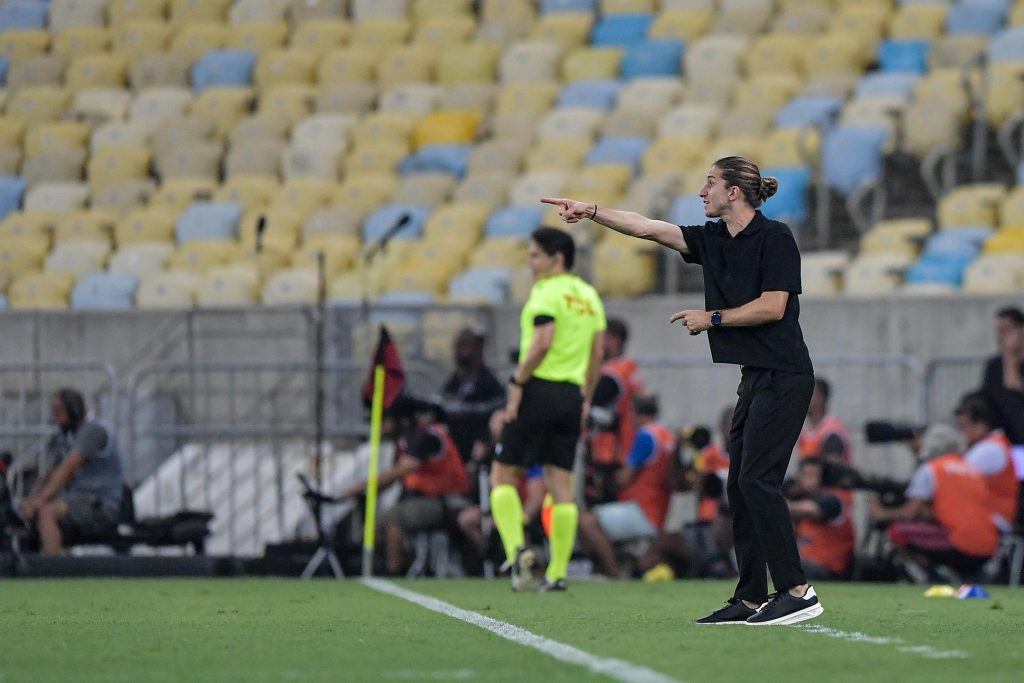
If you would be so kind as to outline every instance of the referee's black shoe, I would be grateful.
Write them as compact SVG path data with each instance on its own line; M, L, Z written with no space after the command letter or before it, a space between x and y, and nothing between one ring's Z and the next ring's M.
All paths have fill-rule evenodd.
M725 606L696 621L697 625L713 625L746 624L748 619L757 614L757 610L749 607L740 599L733 597L728 600Z
M567 583L565 579L558 579L553 581L545 577L538 589L539 592L563 592L567 591Z
M749 618L746 623L753 626L778 625L792 625L816 617L824 611L812 586L808 586L804 596L800 597L793 596L788 590L780 591L772 595L767 603L754 615Z

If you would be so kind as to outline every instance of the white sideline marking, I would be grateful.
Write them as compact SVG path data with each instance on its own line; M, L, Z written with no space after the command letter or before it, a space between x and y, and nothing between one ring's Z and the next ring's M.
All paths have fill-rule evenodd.
M374 590L400 598L428 609L482 628L510 641L536 649L560 661L584 667L595 673L626 683L683 683L678 680L642 666L617 659L596 656L571 646L533 633L517 626L470 611L459 608L449 603L398 586L386 580L369 578L361 580L363 584Z
M915 646L907 645L902 639L898 638L871 636L857 632L846 632L822 626L812 625L794 627L810 633L816 633L851 642L867 643L877 645L895 645L897 651L910 654L915 654L928 659L964 659L968 657L967 653L957 650L938 650L930 646Z

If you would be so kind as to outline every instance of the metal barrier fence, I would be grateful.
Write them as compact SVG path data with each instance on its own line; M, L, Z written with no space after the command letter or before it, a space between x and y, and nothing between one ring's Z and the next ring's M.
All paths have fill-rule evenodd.
M102 418L117 428L118 418L117 378L113 368L107 364L95 362L44 362L26 364L0 363L0 450L10 451L14 456L11 477L15 495L21 495L25 479L21 475L29 471L43 471L49 467L47 445L56 429L51 417L50 398L55 391L67 387L81 390L92 415Z
M934 358L929 364L925 382L926 406L926 416L929 421L949 419L960 397L965 393L981 387L983 370L988 357L963 357Z

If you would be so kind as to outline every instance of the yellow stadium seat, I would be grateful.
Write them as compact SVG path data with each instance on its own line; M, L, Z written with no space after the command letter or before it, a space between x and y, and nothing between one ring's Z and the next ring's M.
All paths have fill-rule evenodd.
M291 137L292 144L306 146L319 146L323 148L339 151L346 149L351 132L359 118L351 114L318 114L307 118L296 124L292 130Z
M235 0L229 9L228 18L229 23L234 24L269 22L281 21L285 20L289 9L290 0Z
M938 206L938 224L941 229L975 226L999 226L999 206L1006 193L1002 185L992 183L959 186L941 199Z
M101 239L109 242L114 227L117 221L117 216L113 212L98 210L74 211L64 216L58 221L54 234L54 238L56 242L79 239Z
M398 85L412 83L424 83L431 82L434 76L435 62L434 52L421 46L410 45L395 48L387 53L377 65L376 72L377 81L382 88L388 88Z
M476 23L471 16L446 16L432 18L417 24L413 40L414 44L423 46L436 52L447 45L465 42L471 40L476 29Z
M984 248L985 254L1013 254L1024 255L1024 228L1009 228L1000 230L994 235L986 241Z
M475 146L470 153L468 160L468 173L471 175L478 172L490 172L495 171L516 174L521 170L525 151L521 147L499 140L485 141Z
M429 172L412 174L400 179L391 197L391 203L414 205L435 206L446 201L455 189L456 181L454 177L449 174L441 172Z
M305 118L311 113L316 99L316 89L312 86L299 84L275 85L265 91L259 99L258 108L260 115L282 118L293 123Z
M215 123L219 134L226 135L236 123L250 111L253 97L251 89L243 87L212 87L205 90L193 100L190 110L192 114L203 117Z
M133 89L137 91L155 87L187 87L189 82L189 72L191 64L191 58L182 53L172 52L145 55L133 61L129 67L129 80Z
M193 61L210 51L221 49L225 46L228 34L228 29L225 25L215 22L200 22L187 24L180 27L171 41L171 51L188 58Z
M43 259L49 248L48 241L42 237L34 239L5 239L0 245L0 274L6 279L11 279L37 270L41 267Z
M210 241L198 240L184 243L178 247L168 264L171 269L203 273L216 266L224 265L241 256L241 247L237 242L222 240Z
M592 145L591 140L584 138L570 138L566 139L550 138L541 141L532 148L527 155L525 163L527 171L554 170L572 171L581 166Z
M65 309L69 306L70 295L75 279L73 275L66 273L56 273L28 272L14 279L9 288L8 296L10 307L14 309Z
M177 25L206 21L213 21L222 23L226 21L228 13L232 0L170 0L169 19L172 24Z
M73 90L101 87L119 88L125 85L129 60L124 56L112 54L80 55L72 59L65 77L67 86Z
M501 57L499 66L500 80L504 83L521 81L536 82L552 82L558 79L560 63L567 48L554 40L530 40L518 42L507 48Z
M216 125L210 120L201 116L187 115L189 116L174 116L161 121L159 128L152 135L152 145L156 154L169 153L185 144L196 142L217 142L217 132Z
M999 210L1000 220L999 225L1001 229L1009 229L1024 228L1024 185L1018 185L1005 196L1000 203Z
M134 179L120 181L91 190L90 204L93 208L113 211L119 214L124 214L145 205L156 192L156 184L152 178Z
M800 54L803 73L808 77L812 77L827 73L860 73L863 69L862 54L855 39L839 34L825 34L811 40Z
M201 308L214 308L248 306L258 302L259 276L255 267L249 268L236 264L211 268L200 280L196 290L196 305Z
M7 147L0 146L0 175L17 176L21 167L23 155L21 148Z
M765 141L763 136L757 135L724 135L717 138L709 147L705 153L703 166L709 169L717 160L727 156L739 155L752 159L759 164L762 156L762 151Z
M408 145L417 121L417 117L410 114L394 111L376 111L362 118L352 131L353 138L358 141L367 141L386 140L390 142L399 142Z
M424 227L424 237L426 241L435 244L463 244L469 246L477 243L483 234L484 225L491 208L486 204L463 202L444 204L431 214Z
M950 34L939 37L932 42L928 55L928 64L931 69L942 68L960 68L965 67L980 54L985 52L989 42L989 36L984 34Z
M531 171L520 176L513 184L509 191L509 205L537 207L541 196L561 196L563 188L569 184L572 176L570 172L562 170L552 169L548 170Z
M710 28L708 36L726 35L750 39L766 30L771 16L771 9L767 12L759 11L753 11L746 8L738 11L723 11L717 17Z
M82 179L85 165L86 153L84 149L74 148L57 148L42 151L25 159L22 166L21 174L27 185L32 188L42 183L53 182L76 182Z
M196 293L200 280L196 274L186 270L172 270L147 274L141 279L136 292L136 306L141 309L188 309L194 306Z
M719 106L708 104L683 104L665 113L658 121L658 132L661 137L711 136L717 128L718 122L725 113Z
M624 210L637 212L643 215L664 215L667 211L671 201L677 195L678 181L671 174L665 175L649 175L645 174L633 181L625 195L619 200L619 207Z
M195 201L207 201L214 195L217 185L215 180L209 178L185 176L165 179L150 201L150 206L158 209L180 213Z
M584 47L575 49L568 53L562 63L561 75L564 81L569 82L580 80L609 79L618 79L623 52L620 48Z
M528 258L527 251L527 240L523 238L509 238L491 238L483 241L471 254L469 264L474 267L517 267L527 265Z
M791 73L779 73L775 74L764 74L744 82L737 90L735 97L735 104L739 107L770 107L773 111L786 103L801 90L803 83L799 77Z
M560 12L543 14L533 26L528 35L530 40L551 41L562 44L566 49L586 45L594 23L594 15L589 12Z
M493 139L518 145L523 148L527 148L531 146L536 136L538 126L544 115L513 113L500 113L493 116L488 127L490 135Z
M108 239L75 239L57 243L45 259L45 273L66 273L74 276L76 280L89 274L102 271L110 252L110 245Z
M962 82L962 75L960 69L945 68L943 69L932 69L919 80L914 91L914 101L918 103L931 103L952 109L960 116L966 116L969 104L968 97Z
M963 287L964 292L975 294L1008 294L1018 292L1024 288L1024 248L1017 254L985 254L973 260L964 272Z
M684 88L677 78L655 78L649 77L635 79L625 84L620 91L617 108L621 110L638 110L659 115L676 105L684 96Z
M385 49L401 45L406 42L411 34L412 27L409 21L403 18L374 18L354 23L349 43L367 48L374 52L380 53Z
M325 53L317 68L317 79L319 83L326 85L335 85L349 83L374 81L374 71L377 59L373 51L360 46L350 46L346 48L332 49Z
M633 175L633 166L622 164L599 164L601 165L586 166L573 176L565 192L570 196L599 193L614 195L622 195Z
M64 181L55 181L53 182L41 182L32 187L25 196L23 205L25 210L45 210L63 214L85 206L89 196L89 189L84 183Z
M174 245L169 242L139 242L132 244L128 244L120 248L112 254L108 262L108 271L133 274L141 279L149 274L163 270L174 252Z
M281 159L286 149L285 143L279 139L269 139L265 140L251 140L231 146L224 160L224 173L226 178L249 175L263 176L277 178L279 172Z
M602 295L623 298L637 297L653 290L657 270L656 263L656 253L638 240L625 240L612 238L603 240L595 247L593 261L594 285Z
M741 56L748 46L748 41L743 37L732 35L709 35L695 41L686 51L684 58L686 72L690 81L707 81L738 76Z
M445 87L442 92L438 108L446 110L470 111L477 114L483 119L490 115L493 109L498 89L496 84L484 83L466 83Z
M45 254L49 247L50 236L61 217L45 210L43 211L16 211L9 214L0 222L0 242L17 241L28 241L39 247L40 255Z
M913 102L904 112L901 121L901 150L922 157L931 149L941 146L955 146L959 138L960 126L960 118L957 112L934 101Z
M1018 1L1011 9L1007 22L1011 26L1019 26L1024 25L1024 4Z
M474 0L413 0L411 4L411 15L418 24L429 20L441 17L472 17L474 12Z
M214 200L236 202L242 205L246 211L262 208L269 204L273 195L279 191L281 186L276 178L263 175L250 175L240 174L227 179L214 195Z
M86 88L77 92L66 114L77 119L90 120L99 123L110 121L121 121L126 118L131 102L132 97L130 91L120 88L101 88Z
M19 30L0 33L0 55L10 60L22 59L33 56L38 56L45 53L50 43L50 33L42 30Z
M120 247L129 244L157 242L169 242L174 240L176 220L176 211L171 208L161 208L154 206L149 208L137 209L128 213L118 221L114 228L114 234L115 240Z
M63 114L70 102L71 97L69 91L53 86L35 86L18 89L13 95L7 105L6 116L23 119L27 121L35 122L56 120Z
M763 145L761 163L765 166L809 166L817 163L819 153L820 135L815 128L805 128L801 129L790 128L772 130L767 136Z
M289 30L286 22L249 23L230 27L225 42L226 48L251 51L267 51L284 46L287 40Z
M104 27L70 27L54 32L53 39L50 50L53 55L68 58L79 55L103 52L109 48L111 40L109 32Z
M475 141L481 123L480 116L475 112L445 111L435 113L417 122L416 127L413 132L413 142L416 149L425 145L448 144L468 144Z
M849 295L862 295L866 296L891 293L897 290L903 282L904 273L913 261L914 257L906 254L871 254L858 256L845 269L843 275L843 291Z
M150 20L139 20L126 23L113 31L112 40L113 50L119 54L132 58L151 53L163 51L167 47L171 37L171 27L162 21Z
M714 17L714 10L706 7L665 9L656 15L655 19L649 30L649 37L655 39L681 39L687 41L693 41L706 33L711 24Z
M377 96L377 90L373 84L362 82L354 82L350 83L330 86L321 86L319 92L316 103L316 111L322 113L348 113L364 114L372 108Z
M373 143L357 143L353 149L346 157L344 164L347 173L384 172L393 172L397 169L398 163L408 154L408 146L396 141L381 140Z
M358 246L363 218L367 215L367 211L358 206L354 207L338 203L314 210L303 223L301 232L303 243L307 244L322 237L334 237L354 240Z
M799 66L799 56L804 39L788 33L768 33L756 39L748 50L743 54L741 59L745 73L751 77L780 74L797 74Z
M537 134L540 139L555 139L578 138L592 140L596 137L604 118L604 113L595 109L580 107L563 107L554 110L545 116L538 126Z
M384 292L426 292L436 295L440 295L446 291L447 281L437 269L416 262L410 261L402 264L398 267L390 269L385 277Z
M262 89L277 85L296 83L301 84L308 84L313 82L315 68L317 57L315 53L299 49L272 50L261 55L254 72L254 81L257 88Z
M817 251L802 253L801 266L801 274L802 294L812 296L831 295L838 294L841 289L841 277L849 261L849 256L843 251Z
M152 151L147 147L115 146L108 146L94 152L88 164L87 171L90 184L94 187L110 184L113 182L127 179L148 177L150 164L152 160Z
M882 221L863 234L860 240L860 253L864 255L877 254L894 254L911 258L916 257L919 252L924 241L931 232L931 226L930 221L913 219Z
M944 20L950 6L946 4L924 4L914 3L900 6L894 15L890 17L888 28L890 37L894 39L929 39L936 38L942 32Z
M288 120L278 116L274 116L261 113L257 113L245 117L236 124L229 134L228 142L232 146L255 142L276 141L285 142L288 137L288 133L291 126Z
M383 285L383 275L375 271L370 274L364 274L362 270L340 276L330 281L328 285L328 298L333 301L360 301L364 296L373 301L382 293ZM367 353L371 353L368 348Z
M168 180L183 178L200 178L215 182L220 177L223 149L220 143L211 141L188 141L170 149L157 149L155 164L156 172L165 185Z
M439 55L437 65L437 82L445 86L449 86L466 83L491 83L495 81L499 56L497 48L489 43L476 42L472 43L454 44L444 48Z
M296 145L292 144L281 155L281 173L286 180L301 177L314 177L338 181L340 171L340 164L342 156L342 150L335 148L310 145Z
M1020 104L1024 99L1024 81L1021 77L1024 72L1024 67L1019 63L1013 64L995 64L989 65L986 75L988 80L986 92L985 111L992 126L998 129L1012 116L1020 111Z
M452 197L453 201L484 204L494 208L505 205L508 194L508 190L515 178L514 174L498 171L484 171L475 173L465 178L455 190Z
M14 61L9 65L6 81L6 88L10 90L34 86L60 86L63 81L63 75L67 68L67 59L60 55L45 55L26 57Z
M85 149L91 130L87 123L68 121L50 121L30 125L24 139L24 148L27 155L32 156L48 150L70 148Z
M336 278L353 267L359 255L360 244L358 237L327 234L310 235L299 248L291 255L291 266L296 267L303 267L316 268L318 252L323 252L325 263L325 272L328 279Z
M283 269L271 275L264 285L262 291L262 302L267 305L288 305L311 304L316 302L318 290L318 277L316 268L304 267Z
M69 27L83 27L104 26L106 7L109 0L51 0L49 9L48 24L51 30L55 31Z
M106 146L128 145L137 146L147 146L154 128L159 122L154 123L131 116L131 120L126 122L114 121L101 125L94 129L90 138L90 146L94 151Z
M729 110L719 122L718 126L721 131L743 131L747 134L767 135L768 131L772 128L772 123L775 111L773 107L767 105L759 108L734 108Z
M289 0L288 15L293 22L300 25L311 20L328 20L344 16L348 11L350 4L349 0L318 0L312 3L307 0Z
M533 82L524 81L507 83L502 85L497 97L495 110L497 114L545 114L553 108L558 93L559 87L555 81Z
M309 20L299 24L292 35L291 46L321 56L334 49L340 48L348 42L352 28L348 22L339 18L333 19L323 19Z
M312 211L331 202L338 188L336 183L327 180L314 178L296 178L288 181L274 198L272 202L272 208L280 208L282 212L300 214L299 223Z
M385 201L392 193L397 185L397 176L392 173L372 172L349 173L337 191L335 199L340 205L365 215Z
M827 6L811 4L784 8L772 21L770 30L777 33L785 33L795 35L808 35L823 32L832 20L832 9Z
M161 20L165 18L168 4L168 0L111 0L107 6L107 15L108 25L116 27L130 21L147 19L154 20Z

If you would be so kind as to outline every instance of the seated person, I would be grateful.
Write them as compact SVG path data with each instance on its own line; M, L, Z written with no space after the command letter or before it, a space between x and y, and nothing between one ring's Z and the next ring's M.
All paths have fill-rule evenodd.
M50 442L55 465L36 485L32 494L21 502L19 512L26 521L34 520L40 537L41 553L50 555L59 554L68 534L74 538L100 536L113 533L120 520L120 512L124 483L121 458L113 432L107 425L88 417L83 396L78 390L64 388L50 398L51 415L59 430Z
M922 463L915 472L906 491L907 502L898 508L884 508L876 497L869 501L869 512L876 522L891 523L888 529L889 537L906 559L912 562L908 569L916 580L923 582L936 579L933 569L942 565L967 578L975 575L997 550L1000 537L996 521L998 516L992 508L982 474L956 452L943 451L959 444L959 435L948 425L937 424L929 428L924 437Z
M394 414L415 416L406 431L407 438L399 439L395 465L378 475L378 488L383 489L401 479L403 486L402 496L398 503L384 514L382 522L384 540L386 570L390 575L402 574L407 564L405 549L407 535L420 532L446 528L458 513L470 504L467 494L470 487L463 462L444 424L439 420L441 416L438 407L401 394L390 408ZM367 482L361 482L350 487L341 494L341 498L352 497L364 493Z
M994 427L994 414L984 394L972 393L964 396L955 410L954 415L958 429L966 441L968 447L963 458L982 474L994 509L1002 517L1004 529L1011 527L1018 517L1019 485L1012 455L1012 445L1004 433Z
M852 505L852 492L822 488L823 463L820 458L811 456L800 461L797 478L785 491L791 516L794 521L801 560L805 573L811 580L822 580L846 578L852 566L855 543L855 535L851 517Z
M662 527L667 514L672 488L671 467L676 448L675 438L670 430L657 422L658 404L655 397L636 397L635 403L638 425L638 431L626 463L616 473L615 482L619 491L617 502L602 504L580 514L579 527L581 539L588 552L597 562L600 571L608 576L618 577L620 573L612 543L637 538L655 538Z

